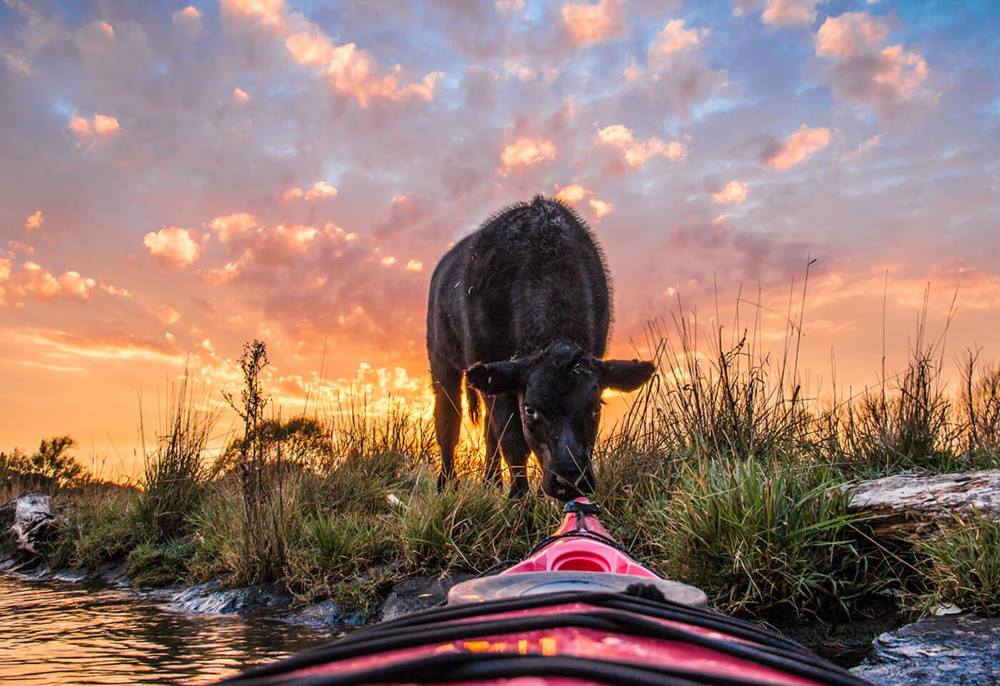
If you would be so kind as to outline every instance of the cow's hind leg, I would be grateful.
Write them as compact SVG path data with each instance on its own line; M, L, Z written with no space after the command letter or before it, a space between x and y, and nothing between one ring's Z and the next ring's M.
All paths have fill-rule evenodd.
M485 468L484 483L488 485L502 486L502 476L500 467L501 453L499 438L500 434L496 429L493 423L495 398L491 396L484 404L486 408L483 420L485 444Z
M441 470L438 481L439 490L455 476L454 459L455 449L459 438L461 423L461 374L458 370L446 369L436 371L432 369L433 387L435 399L434 414L436 436L441 452Z
M528 493L527 468L527 460L530 450L524 438L519 412L517 396L513 394L506 394L495 398L492 424L498 433L497 438L510 473L511 479L510 493L513 498Z

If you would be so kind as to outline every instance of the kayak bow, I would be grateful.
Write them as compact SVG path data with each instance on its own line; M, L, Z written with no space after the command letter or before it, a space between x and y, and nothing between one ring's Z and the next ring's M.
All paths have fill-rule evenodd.
M378 684L516 684L523 686L594 684L723 685L754 684L862 686L869 683L817 656L787 638L708 609L706 595L699 589L660 577L630 556L601 525L596 504L580 497L566 505L563 522L553 535L541 541L525 560L499 573L458 583L449 591L447 604L362 629L320 648L255 669L223 682L242 685L303 684L329 685Z

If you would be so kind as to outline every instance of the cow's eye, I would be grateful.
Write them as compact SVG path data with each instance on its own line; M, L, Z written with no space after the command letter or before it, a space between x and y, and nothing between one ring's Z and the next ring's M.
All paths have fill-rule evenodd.
M537 419L538 415L537 409L533 406L525 404L524 409L525 415L530 419Z

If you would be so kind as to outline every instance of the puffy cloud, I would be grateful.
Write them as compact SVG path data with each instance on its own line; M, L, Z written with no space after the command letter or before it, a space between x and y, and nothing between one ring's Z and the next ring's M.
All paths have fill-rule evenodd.
M307 201L328 197L336 197L338 194L338 189L324 181L317 181L309 190L305 192L304 197Z
M888 34L888 28L883 22L862 12L850 12L834 17L828 17L820 27L815 38L816 54L821 57L830 58L851 58L868 53L883 43Z
M555 159L558 151L554 143L549 139L525 137L521 138L506 146L501 153L501 169L504 174L515 168L532 166Z
M637 64L630 62L624 73L627 82L635 84L646 95L649 107L660 109L670 105L683 115L687 115L692 105L705 99L725 83L725 70L713 70L704 63L700 49L703 42L711 33L707 28L686 28L684 19L673 19L666 23L653 40L647 52L646 69Z
M193 239L191 230L183 228L166 226L155 232L149 232L144 237L143 242L151 255L158 257L178 267L184 267L193 263L197 258L200 252L200 245Z
M620 34L623 28L622 14L623 2L619 0L599 0L596 4L587 2L581 3L566 3L561 9L561 15L571 40L578 45L582 45L600 42Z
M103 137L109 137L117 133L121 129L117 117L101 114L96 114L90 119L74 114L71 118L69 124L69 130L80 140L91 140Z
M578 183L574 183L559 189L555 197L559 200L570 205L576 205L591 193L591 192Z
M317 181L310 189L304 189L300 187L293 187L282 194L282 200L304 199L310 201L327 197L336 197L338 194L338 189L324 181Z
M402 68L398 64L391 74L380 75L371 54L352 43L336 46L320 27L304 20L300 15L295 15L299 23L304 25L302 30L290 34L284 41L288 52L295 61L303 66L320 68L334 91L353 97L362 107L366 107L373 99L382 99L396 102L413 99L432 100L438 82L445 75L437 70L427 74L418 82L402 84L398 75Z
M717 204L739 205L747 200L749 187L747 183L736 180L732 180L726 184L723 188L712 195L713 201Z
M776 171L785 171L803 162L812 155L826 148L830 142L831 134L829 128L812 128L802 125L798 130L782 142L774 142L765 149L762 156L762 163L767 167Z
M196 37L202 32L202 12L192 5L186 7L176 11L172 15L173 24L185 35L192 39Z
M395 265L397 262L397 258L393 256L386 256L381 259L380 262L383 266L389 267Z
M240 103L244 103L248 102L252 97L245 91L242 88L236 87L233 92L233 98L236 102Z
M558 189L555 198L571 206L575 206L587 198L588 205L598 221L609 215L614 209L614 205L610 202L599 199L593 196L593 192L587 189L579 183L574 183Z
M42 210L37 210L26 218L24 226L26 230L31 231L35 230L41 227L44 221Z
M209 228L215 232L221 243L228 243L235 237L246 233L260 224L256 216L250 213L242 212L216 217L209 222Z
M921 90L929 75L926 60L919 53L905 49L900 45L883 46L888 34L888 28L883 21L860 12L849 12L836 17L828 17L817 32L815 42L816 55L832 61L830 80L835 93L870 106L887 116L896 112L903 103L924 95L923 101L934 101L937 95Z
M657 33L656 37L649 49L649 56L652 61L660 60L672 54L691 50L698 47L703 39L709 35L709 29L686 29L684 19L673 19L667 23L663 29Z
M17 270L11 260L3 257L0 261L0 305L9 304L12 297L18 305L23 298L32 297L41 300L50 300L60 297L69 297L87 301L98 284L95 279L83 276L75 270L67 270L58 275L33 261L27 261Z
M424 268L423 262L415 259L410 259L407 263L405 267L406 271L417 272L422 272Z
M816 6L818 0L769 0L761 18L764 23L772 26L785 27L811 24L817 17Z
M247 19L254 20L263 24L277 27L284 25L286 8L284 0L221 0L220 4L223 11L232 16Z
M651 137L644 141L637 140L631 130L619 123L602 128L597 133L596 140L599 145L620 150L623 154L625 160L629 167L638 168L642 166L651 158L655 156L662 156L673 162L680 162L686 159L688 152L687 147L681 142L677 140L666 142L656 137Z
M588 203L593 211L598 221L612 213L614 206L611 202L604 201L596 198L589 198Z

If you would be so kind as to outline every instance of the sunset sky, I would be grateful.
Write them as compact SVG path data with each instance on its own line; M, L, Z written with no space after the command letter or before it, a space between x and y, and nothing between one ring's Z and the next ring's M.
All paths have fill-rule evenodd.
M799 294L807 260L812 259L801 355L814 389L829 388L833 356L840 386L874 383L881 355L883 293L888 353L899 362L929 283L931 331L939 331L958 288L946 359L950 371L964 347L979 344L988 358L1000 355L1000 4L992 1L750 0L451 1L197 0L189 2L118 0L0 0L0 449L35 446L41 437L67 432L80 442L80 457L103 459L111 473L134 473L140 392L148 422L162 412L167 388L188 366L213 400L239 383L236 362L243 341L256 336L268 342L272 363L269 386L285 414L301 412L307 391L327 400L352 387L419 400L429 387L423 340L427 284L434 266L448 246L505 204L545 192L574 205L603 242L616 288L612 352L629 355L646 319L670 314L680 298L709 328L716 292L727 323L740 287L746 301L761 297L769 342L778 343L792 283Z

